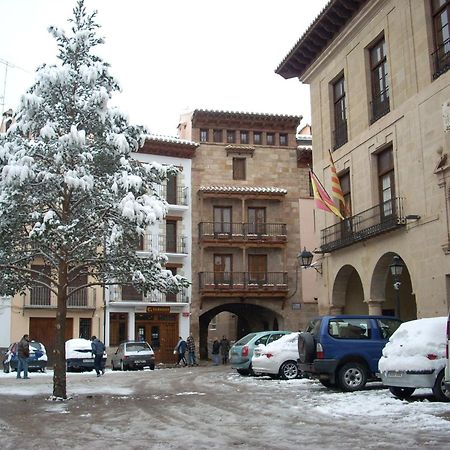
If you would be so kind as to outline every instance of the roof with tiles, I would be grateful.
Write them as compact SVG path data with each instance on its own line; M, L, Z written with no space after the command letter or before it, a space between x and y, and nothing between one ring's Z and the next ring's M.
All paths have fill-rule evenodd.
M245 193L254 194L272 194L283 195L287 194L287 190L285 189L274 187L243 186L217 186L214 185L210 186L200 186L199 191L206 193L237 193L241 194Z
M326 6L301 37L277 68L275 72L286 79L296 77L301 77L308 68L339 34L361 8L369 2L369 0L330 0Z
M195 156L195 151L199 145L198 143L192 141L170 136L152 134L148 134L146 138L144 146L139 149L137 153L143 153L184 158L191 158Z

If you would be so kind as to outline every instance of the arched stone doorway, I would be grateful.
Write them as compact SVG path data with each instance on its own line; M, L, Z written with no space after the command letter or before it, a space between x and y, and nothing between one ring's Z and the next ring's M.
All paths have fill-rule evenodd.
M239 339L252 331L275 330L283 326L283 317L279 314L266 307L253 304L252 303L232 303L222 304L212 308L202 313L199 317L199 350L201 359L207 359L208 355L208 327L211 320L217 315L225 311L229 312L237 317L237 324L236 337Z
M368 309L367 305L364 301L364 291L360 276L356 269L350 265L345 265L337 273L333 286L331 312L333 314L368 314Z
M408 268L407 263L402 259L404 266L400 280L400 285L398 291L394 288L394 281L391 274L389 266L392 264L394 256L400 256L393 252L388 252L379 258L376 264L372 275L370 291L371 295L371 303L379 303L379 313L386 315L394 315L397 296L399 294L400 314L400 318L404 321L417 319L417 311L415 297L410 274Z

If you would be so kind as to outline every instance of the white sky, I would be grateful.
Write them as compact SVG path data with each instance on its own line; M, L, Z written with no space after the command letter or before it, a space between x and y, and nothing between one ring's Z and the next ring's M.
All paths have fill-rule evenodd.
M200 108L207 109L302 115L305 122L310 122L309 87L300 84L297 79L286 80L273 72L329 0L154 0L85 0L88 10L98 9L97 21L101 26L100 33L106 40L99 53L111 66L111 73L119 80L123 91L113 102L129 115L131 123L146 125L153 133L175 135L179 117L182 112ZM41 64L55 62L57 51L55 42L46 29L53 24L68 31L68 21L76 0L0 0L0 112L9 108L16 109L20 97L33 82L35 69ZM15 66L6 71L5 61Z

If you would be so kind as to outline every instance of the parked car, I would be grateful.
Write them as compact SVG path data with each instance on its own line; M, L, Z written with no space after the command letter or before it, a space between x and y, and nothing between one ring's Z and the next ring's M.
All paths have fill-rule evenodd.
M297 363L298 357L298 348L297 344L298 338L298 333L292 333L282 336L277 340L265 345L261 344L256 347L252 358L252 368L254 373L258 375L267 374L274 378L293 379L299 377L300 373Z
M91 341L86 339L79 338L75 339L70 339L65 342L66 362L67 372L79 371L81 372L86 371L90 371L94 369L94 358L92 354L92 350ZM103 359L103 367L105 367L107 357L106 352L104 352Z
M445 370L444 381L444 385L447 390L450 390L450 311L447 319L446 334L446 352L447 362Z
M155 366L155 356L152 347L146 342L138 341L140 342L131 341L120 344L113 356L111 361L112 365L112 370L136 370L138 369L143 370L145 366L150 368L150 370L154 370Z
M378 380L378 363L384 347L388 340L401 324L400 320L394 317L361 315L341 315L337 316L325 316L312 320L305 331L299 334L298 343L299 357L298 366L301 371L312 377L317 377L324 386L331 388L339 388L345 391L354 391L363 388L368 380Z
M235 343L230 349L229 354L229 359L232 368L237 369L237 372L242 375L253 375L252 364L252 357L255 346L262 344L266 345L278 339L283 335L291 333L291 331L263 331L261 332L256 332L248 334Z
M38 371L45 372L48 360L45 346L41 343L36 341L30 341L29 346L30 354L28 360L28 371ZM3 361L3 369L5 373L9 373L11 371L17 371L18 361L17 352L18 342L13 342L8 348L6 352L5 357Z
M447 339L446 332L447 317L436 317L410 321L402 324L392 336L383 350L379 364L379 368L383 384L387 386L395 397L402 399L409 398L417 388L431 388L435 398L440 401L450 401L450 391L444 387L444 373L448 360L446 353L446 343Z

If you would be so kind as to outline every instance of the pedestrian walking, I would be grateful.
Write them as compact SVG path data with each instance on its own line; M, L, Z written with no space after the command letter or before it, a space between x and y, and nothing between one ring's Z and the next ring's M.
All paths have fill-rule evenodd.
M187 366L187 362L185 357L185 353L187 348L187 344L185 340L180 336L177 344L174 349L174 354L178 355L177 356L177 361L176 366L181 366L181 363L183 363L183 366Z
M196 363L195 346L195 342L193 337L191 333L186 340L188 355L188 365L191 366L198 366L197 361Z
M217 337L216 337L213 342L212 349L212 354L213 364L215 365L219 365L220 363L220 343Z
M17 348L18 365L17 368L17 377L18 379L22 378L20 374L23 370L23 379L29 379L28 374L28 359L30 354L29 347L29 342L30 342L28 334L25 334L19 342Z
M103 361L103 355L105 351L105 347L104 343L95 336L92 336L91 339L92 354L94 358L94 368L97 374L97 377L99 377L105 373L105 369Z
M227 364L228 362L228 358L230 347L230 342L224 335L220 343L220 346L222 358L222 364Z

